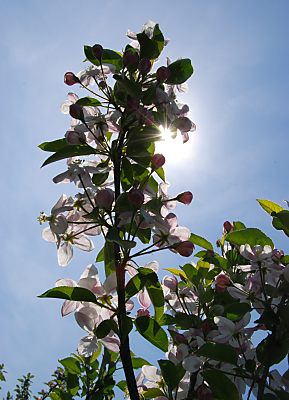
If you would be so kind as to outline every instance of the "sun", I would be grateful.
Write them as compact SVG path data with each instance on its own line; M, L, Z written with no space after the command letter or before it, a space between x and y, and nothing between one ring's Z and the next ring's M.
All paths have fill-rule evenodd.
M191 154L192 149L189 142L187 143L183 143L182 136L178 131L177 135L168 128L169 127L160 126L159 129L161 133L161 139L155 143L156 152L164 155L167 163L171 164L176 164L181 163L185 160L188 159Z

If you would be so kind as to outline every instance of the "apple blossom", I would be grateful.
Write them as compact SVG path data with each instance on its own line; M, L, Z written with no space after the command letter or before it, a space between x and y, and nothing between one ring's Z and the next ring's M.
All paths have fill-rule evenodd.
M215 287L218 292L224 292L226 289L231 283L230 277L225 273L222 272L216 276L215 279Z

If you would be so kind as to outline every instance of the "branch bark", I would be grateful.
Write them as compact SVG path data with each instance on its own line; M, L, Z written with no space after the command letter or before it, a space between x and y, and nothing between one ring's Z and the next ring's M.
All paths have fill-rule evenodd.
M126 314L125 289L125 266L126 260L122 260L122 256L120 246L116 243L114 243L114 254L116 270L117 282L118 309L117 316L120 334L120 355L125 375L130 398L132 400L140 400L135 378L130 351L129 335L123 336L123 325L125 320ZM114 170L115 201L120 195L120 188L121 160L122 148L125 134L122 130L119 135L119 142L113 158ZM118 230L118 216L116 213L115 218L115 226Z

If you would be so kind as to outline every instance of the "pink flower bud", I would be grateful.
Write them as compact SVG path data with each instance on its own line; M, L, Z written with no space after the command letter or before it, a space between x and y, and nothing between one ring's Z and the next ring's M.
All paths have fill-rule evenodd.
M176 290L178 286L178 282L175 276L165 276L163 279L163 285L171 291L176 292Z
M177 196L177 201L178 201L186 205L189 205L191 202L193 198L193 194L189 191L187 191L182 193Z
M188 132L192 129L193 125L192 121L189 118L185 117L180 117L174 121L174 126L182 132Z
M150 312L147 310L143 309L139 309L137 312L136 318L144 316L150 317Z
M284 251L282 250L274 249L272 255L272 260L277 263L281 261L280 260L284 255Z
M228 233L231 232L234 228L232 224L228 221L225 221L223 225L224 233Z
M230 277L224 273L221 273L215 277L215 287L217 292L224 292L229 285L230 287L231 282Z
M213 329L213 328L211 323L207 320L205 320L202 324L201 328L205 336L206 335Z
M136 209L139 209L142 205L144 202L144 196L143 192L139 189L132 188L128 193L128 200L131 205Z
M114 192L110 189L101 189L97 194L95 198L96 202L96 205L100 208L107 210L110 210L112 206L114 199Z
M152 157L151 162L152 168L155 170L161 167L165 164L165 157L161 154L154 154Z
M95 44L92 48L92 52L94 57L98 60L100 60L102 57L103 51L103 47L99 44Z
M83 121L84 120L84 116L82 107L77 104L72 104L71 106L70 104L69 112L72 118Z
M189 241L184 241L179 243L174 246L174 250L182 256L187 257L191 256L191 255L193 252L195 247L193 243Z
M181 343L185 344L189 343L188 342L186 338L183 334L177 333L175 336L175 340L177 344L181 344Z
M140 60L138 68L142 75L146 75L150 70L152 65L150 59L146 57L145 57Z
M76 145L81 144L85 144L86 142L86 137L84 133L82 131L81 133L74 131L67 131L65 135L65 138L68 144Z
M205 385L203 384L200 386L199 386L196 392L197 394L197 399L200 400L212 400L214 399L212 391Z
M77 83L80 83L80 81L78 77L72 72L66 72L64 76L64 83L70 86L71 86Z
M160 67L159 67L156 72L156 75L158 82L165 82L168 78L170 74L170 72L168 68L164 66Z
M139 56L137 52L132 49L128 49L130 50L125 51L123 55L123 64L127 66L133 66L137 64L138 64L139 60Z

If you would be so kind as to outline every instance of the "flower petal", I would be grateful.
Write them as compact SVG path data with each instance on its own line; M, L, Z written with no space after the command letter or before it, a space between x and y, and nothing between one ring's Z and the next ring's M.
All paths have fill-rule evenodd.
M84 234L73 239L73 244L80 249L84 251L91 251L94 249L94 245L92 241L86 236Z
M88 357L92 355L98 350L99 346L99 344L95 336L86 336L81 339L77 348L78 353L82 356L84 357Z
M66 242L62 242L59 246L57 252L58 260L58 264L61 266L67 266L68 264L71 260L73 256L73 249L71 244Z
M191 356L187 357L183 360L182 365L185 370L190 372L193 373L199 370L200 367L202 363L200 358L195 356Z

